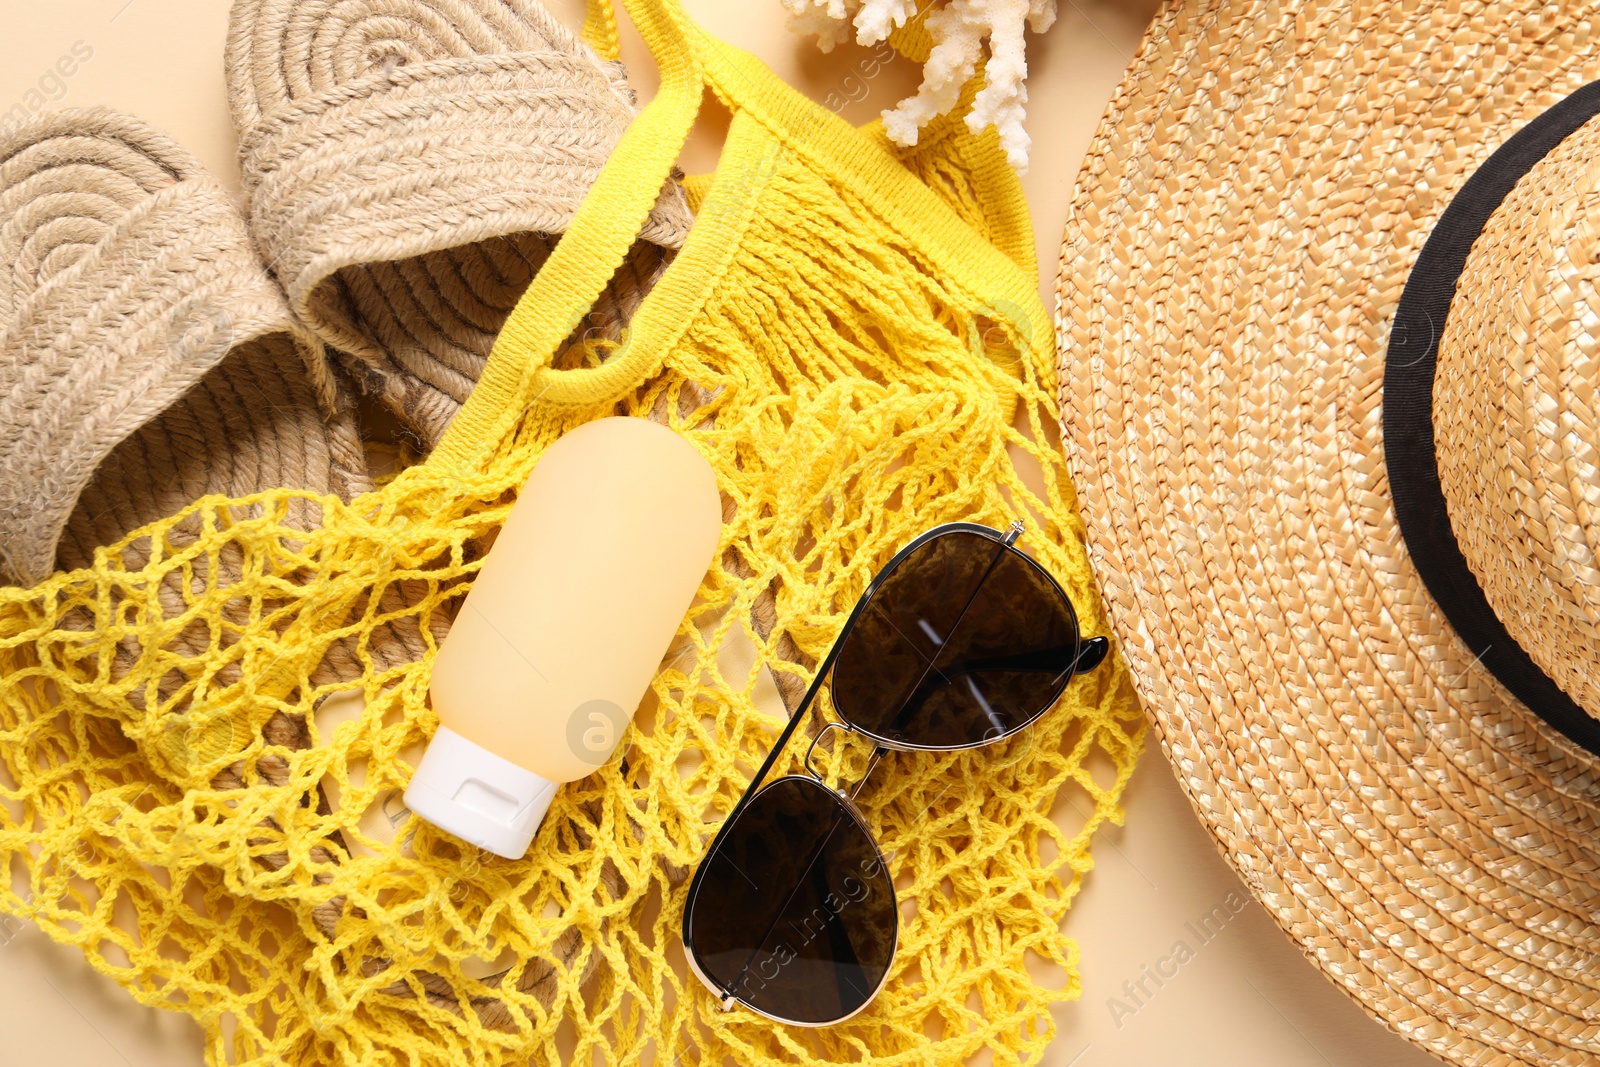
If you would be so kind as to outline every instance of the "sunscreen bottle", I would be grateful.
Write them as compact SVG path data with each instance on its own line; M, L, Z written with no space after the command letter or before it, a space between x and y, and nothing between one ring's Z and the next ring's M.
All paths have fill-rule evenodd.
M704 458L684 438L660 424L637 418L611 417L585 424L560 437L539 460L504 524L436 657L429 696L440 723L405 792L404 805L427 822L481 848L512 860L525 855L559 784L586 777L605 764L632 720L712 561L721 535L721 504L714 474Z

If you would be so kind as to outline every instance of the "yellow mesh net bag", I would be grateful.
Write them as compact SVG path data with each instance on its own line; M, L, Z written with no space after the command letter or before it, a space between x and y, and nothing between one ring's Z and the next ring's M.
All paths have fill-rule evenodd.
M755 59L707 36L670 0L627 2L662 69L663 88L635 123L504 331L478 387L435 453L351 504L279 490L236 501L210 497L98 554L94 565L0 597L0 910L38 924L146 1003L189 1013L204 1027L209 1062L257 1065L959 1063L989 1049L995 1064L1035 1063L1054 1032L1048 1005L1077 995L1077 951L1059 927L1142 744L1142 719L1120 658L1071 685L1059 708L996 751L888 756L859 798L891 862L902 904L901 949L884 991L865 1013L827 1030L790 1029L717 1004L688 973L677 937L688 873L785 723L763 686L794 702L876 569L916 534L945 521L1028 522L1027 544L1070 594L1088 634L1106 633L1057 439L1052 337L1038 293L1025 205L992 132L976 139L956 120L931 127L915 151L892 149L876 124L858 131L787 88ZM426 698L432 655L517 490L546 447L570 427L611 413L658 418L692 441L716 469L726 509L721 550L619 758L560 792L528 857L516 863L477 853L395 807L412 770L406 757L437 725ZM559 368L551 360L625 254L686 136L708 84L734 114L717 173L696 184L697 225L620 343ZM323 702L354 689L365 701L335 729L317 715ZM397 634L429 650L419 662L385 653ZM603 49L613 41L609 12L592 10L589 29ZM1070 835L1049 818L1059 799L1082 824ZM322 520L310 533L287 518L310 507ZM840 774L858 774L865 752L844 752Z

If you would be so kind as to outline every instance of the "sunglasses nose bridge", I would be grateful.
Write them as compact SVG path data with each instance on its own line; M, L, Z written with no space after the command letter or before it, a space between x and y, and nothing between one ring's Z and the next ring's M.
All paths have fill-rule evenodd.
M822 728L812 740L807 750L803 763L808 773L820 784L841 796L853 801L871 775L884 753L883 746L875 745L866 769L853 788L848 792L828 786L821 771L813 764L812 757L819 743L829 730L836 729L845 734L856 734L861 733L848 723L834 722L823 723Z
M828 732L836 729L847 734L855 732L850 726L844 723L830 721L825 723L812 740L807 749L803 762L807 770L817 781L825 784L822 773L813 764L813 755L819 743Z
M829 729L837 729L843 733L853 733L850 728L843 723L822 723L822 729L816 732L816 737L811 737L811 744L805 749L805 768L816 781L822 782L822 774L811 761L811 756L816 750L816 745L826 736Z

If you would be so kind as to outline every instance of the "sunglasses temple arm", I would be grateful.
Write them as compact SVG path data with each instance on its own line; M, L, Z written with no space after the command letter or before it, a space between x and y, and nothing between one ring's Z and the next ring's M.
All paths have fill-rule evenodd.
M1110 651L1110 640L1102 635L1088 639L1083 642L1073 668L1073 675L1086 673L1095 669L1105 660Z
M1043 651L1007 656L1000 656L954 664L950 670L941 672L945 678L955 678L963 675L993 671L1062 674L1061 658L1058 653L1063 649L1048 649ZM1069 672L1074 675L1091 671L1103 661L1109 649L1109 640L1103 637L1086 638L1078 648Z
M1059 659L1052 659L1050 651L995 657L954 664L949 671L930 672L895 717L892 726L898 730L919 712L930 696L942 685L957 678L985 672L1038 673L1077 675L1091 671L1103 662L1111 646L1106 637L1095 637L1082 641L1070 670L1063 671Z
M839 650L853 626L856 616L854 611L818 669L804 696L758 770L723 824L725 828L731 825L749 799L759 789L797 729L812 708L817 694L832 668Z

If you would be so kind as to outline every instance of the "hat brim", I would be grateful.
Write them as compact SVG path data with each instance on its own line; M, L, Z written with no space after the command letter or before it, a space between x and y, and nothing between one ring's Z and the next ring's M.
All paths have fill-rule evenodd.
M1382 441L1382 391L1389 330L1411 266L1454 192L1519 127L1600 74L1600 50L1586 32L1600 5L1172 2L1169 3L1152 25L1089 151L1070 214L1057 293L1065 440L1107 605L1162 745L1201 819L1259 900L1318 967L1388 1027L1453 1063L1591 1064L1600 1053L1600 762L1512 697L1444 618L1406 552L1389 493Z

